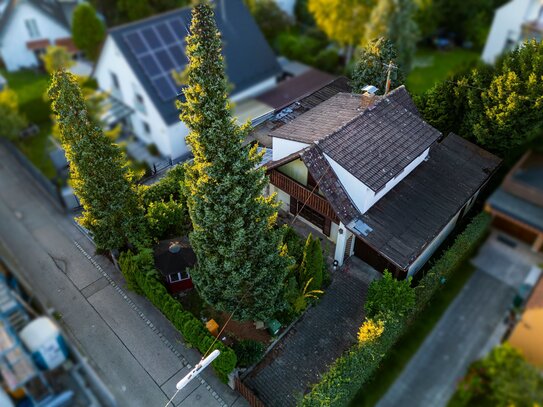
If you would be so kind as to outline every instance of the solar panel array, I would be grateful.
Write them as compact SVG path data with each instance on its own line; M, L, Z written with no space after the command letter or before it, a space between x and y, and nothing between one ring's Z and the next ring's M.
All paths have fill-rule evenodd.
M189 25L179 16L165 21L161 20L152 25L124 33L124 40L131 50L142 69L163 101L170 101L177 96L178 87L172 77L172 71L182 71L187 62L184 47L184 38Z

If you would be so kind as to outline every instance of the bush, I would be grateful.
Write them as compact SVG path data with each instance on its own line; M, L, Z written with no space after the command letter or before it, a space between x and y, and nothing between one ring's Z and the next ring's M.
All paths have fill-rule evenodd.
M377 312L376 319L384 322L384 328L379 337L374 340L355 345L342 356L336 360L328 372L323 375L320 382L315 385L310 393L304 396L301 406L343 406L348 405L350 401L363 385L367 383L375 373L391 348L399 339L406 329L409 323L425 306L434 293L439 289L443 277L451 275L474 251L485 236L491 221L490 215L483 212L475 217L461 234L457 236L454 243L441 257L421 280L415 290L416 296L416 303L414 308L403 317L399 317L390 312Z
M313 239L311 232L307 238L303 254L303 258L299 270L299 278L298 282L300 287L304 287L309 282L310 282L307 288L308 291L317 290L321 288L323 280L324 260L321 245L319 239Z
M296 232L293 228L285 224L283 227L284 232L283 237L283 244L287 245L287 250L288 254L294 258L296 264L300 264L302 262L304 247L304 243L300 236Z
M135 269L128 272L121 267L121 271L132 276L142 294L146 296L154 306L160 310L180 332L187 343L196 348L203 354L217 349L222 353L212 364L218 375L223 381L227 381L228 375L235 369L237 358L233 350L214 338L208 331L201 321L182 308L181 304L172 297L160 281L154 267L154 261L151 249L143 249L136 256L129 251L120 255L126 268L127 264L133 265Z
M265 351L265 346L260 342L253 340L241 340L233 345L233 349L238 357L238 365L241 367L248 367L253 365L259 361L262 357Z
M174 201L171 196L169 201L151 202L147 208L147 212L145 216L148 222L151 237L160 240L170 238L187 234L190 230L190 220L186 206Z
M139 190L140 196L144 206L148 206L152 202L168 201L170 198L183 204L184 205L186 200L182 192L180 183L184 180L185 170L182 165L176 165L169 170L164 177L154 184L150 186L140 185Z
M364 305L367 318L372 318L381 313L385 312L389 312L399 316L404 316L413 310L416 300L416 295L411 285L411 278L404 280L396 280L389 271L385 269L383 278L372 281L369 287L366 301Z

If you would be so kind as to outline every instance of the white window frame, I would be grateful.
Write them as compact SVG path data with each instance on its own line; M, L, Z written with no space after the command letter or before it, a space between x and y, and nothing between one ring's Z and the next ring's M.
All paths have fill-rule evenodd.
M168 276L169 280L170 283L174 283L183 281L188 280L191 278L190 275L187 271L183 271L175 274L171 274ZM185 276L185 277L183 276L184 274Z
M40 37L40 33L37 24L36 20L33 18L29 18L31 19L25 19L25 25L30 38L36 38Z

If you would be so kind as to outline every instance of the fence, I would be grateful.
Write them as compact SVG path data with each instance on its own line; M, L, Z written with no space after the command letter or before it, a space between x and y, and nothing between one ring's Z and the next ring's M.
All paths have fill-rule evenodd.
M66 209L59 187L41 173L32 163L20 150L16 148L14 144L7 140L0 140L0 141L17 160L30 174L34 179L48 194L56 205L62 210Z
M251 407L266 407L264 403L260 400L258 398L247 386L245 386L239 377L235 377L234 382L236 392L237 391L245 398Z
M180 163L190 160L192 156L189 153L172 160L171 158L153 163L153 164L150 170L151 174L143 177L137 182L140 184L144 184L148 185L153 183L162 175L169 169Z

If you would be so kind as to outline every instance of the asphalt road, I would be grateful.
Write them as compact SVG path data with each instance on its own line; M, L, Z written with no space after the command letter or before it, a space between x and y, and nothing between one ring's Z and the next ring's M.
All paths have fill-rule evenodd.
M146 300L127 291L119 274L104 258L94 255L92 245L65 214L61 213L25 170L0 144L0 254L8 259L33 289L35 294L50 310L54 310L61 315L60 323L75 342L113 394L118 406L163 407L175 390L175 383L200 359L196 351L185 347L180 336L164 317ZM246 406L246 402L235 392L219 381L210 369L202 375L202 380L195 380L174 398L175 406ZM90 255L95 264L85 256L85 252Z
M378 403L376 407L445 407L454 392L458 382L465 374L471 362L479 358L498 343L505 330L504 319L512 304L516 291L528 273L533 259L529 253L511 249L496 240L494 233L481 249L477 257L472 261L477 270L452 303L430 334L388 391Z

